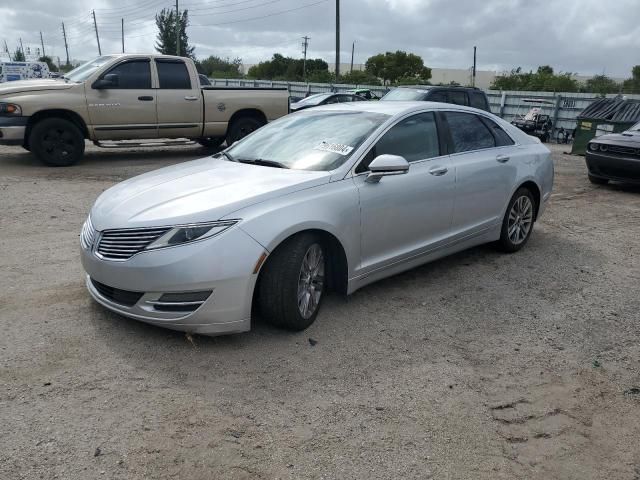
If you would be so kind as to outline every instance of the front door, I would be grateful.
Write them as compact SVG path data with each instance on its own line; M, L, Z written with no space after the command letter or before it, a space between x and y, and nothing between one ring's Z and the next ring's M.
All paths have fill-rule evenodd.
M113 139L124 139L157 138L156 95L156 90L152 88L150 64L149 59L130 59L119 63L101 75L100 80L109 74L116 75L111 77L116 83L107 87L97 89L87 84L86 96L90 120L95 133L95 137L100 140Z
M186 64L181 59L155 59L158 78L157 102L159 137L164 138L174 138L179 137L194 138L201 137L203 117L203 99L199 82L191 79Z
M363 274L422 253L436 246L448 237L453 207L455 184L455 173L451 167L449 157L441 154L437 127L434 114L429 112L415 114L400 121L384 134L356 168L354 180L359 191L361 214L361 260L360 269ZM409 172L402 175L384 177L377 183L366 183L368 165L375 157L382 154L400 155L410 162Z

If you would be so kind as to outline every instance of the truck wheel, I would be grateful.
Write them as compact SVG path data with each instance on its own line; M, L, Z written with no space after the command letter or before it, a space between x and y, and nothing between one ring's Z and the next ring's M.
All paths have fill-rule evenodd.
M275 326L291 330L304 330L313 323L318 313L326 288L325 274L327 261L326 250L318 236L311 233L303 233L293 237L280 246L270 257L265 265L259 282L258 299L261 313L265 320Z
M223 137L205 137L197 139L197 142L201 145L207 148L218 148L224 142L225 138Z
M255 117L249 116L243 116L233 121L229 128L226 139L228 147L230 146L235 142L243 138L254 131L263 126L265 122Z
M29 138L29 146L38 159L47 165L52 166L69 166L78 162L82 157L84 152L85 146L84 136L76 125L69 121L59 118L47 118L35 124L32 129Z

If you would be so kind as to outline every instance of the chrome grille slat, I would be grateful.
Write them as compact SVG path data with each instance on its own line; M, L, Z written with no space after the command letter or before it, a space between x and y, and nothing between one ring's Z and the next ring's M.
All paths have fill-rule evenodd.
M118 260L121 261L129 258L143 250L154 241L170 230L170 227L162 228L153 227L152 228L109 230L103 232L98 244L97 253L106 259Z

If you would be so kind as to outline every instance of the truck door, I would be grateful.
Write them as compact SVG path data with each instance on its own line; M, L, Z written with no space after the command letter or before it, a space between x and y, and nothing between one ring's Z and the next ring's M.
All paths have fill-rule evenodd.
M151 64L148 58L126 59L107 70L90 85L86 85L86 96L91 126L94 130L95 136L98 140L113 139L132 139L157 138L156 92L152 87Z
M200 137L202 132L203 112L203 100L199 82L192 78L184 61L178 59L158 58L155 61L158 77L157 102L159 138L175 138L179 137L194 138Z

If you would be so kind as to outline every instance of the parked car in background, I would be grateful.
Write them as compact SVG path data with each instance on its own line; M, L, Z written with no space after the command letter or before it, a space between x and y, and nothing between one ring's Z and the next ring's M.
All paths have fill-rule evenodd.
M193 60L188 58L160 55L117 54L101 56L67 73L63 79L15 81L0 85L0 144L18 144L31 151L46 164L54 166L68 166L82 159L86 138L100 146L105 141L156 139L191 139L215 148L225 141L231 144L270 121L288 114L289 98L287 88L246 88L202 87Z
M367 100L378 100L381 98L369 89L364 89L360 88L362 89L356 89L348 90L346 93L357 95L366 99Z
M341 93L318 93L309 96L297 102L291 103L291 112L313 107L338 103L343 103L365 101L366 99L355 94Z
M372 282L478 244L495 241L505 252L515 252L525 245L551 194L554 173L548 148L496 116L465 107L421 102L353 102L318 107L280 118L214 156L157 170L125 181L102 193L93 206L81 232L81 256L89 292L96 301L119 314L160 326L202 334L222 334L250 330L252 310L275 325L294 330L306 329L314 320L329 289L348 294Z
M640 122L623 132L607 134L596 137L590 141L585 154L589 180L595 184L607 184L609 180L640 184Z
M482 90L473 87L416 85L414 86L403 86L395 88L391 90L380 99L383 101L429 101L456 104L457 105L468 106L491 112L487 96Z

